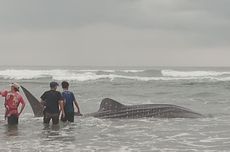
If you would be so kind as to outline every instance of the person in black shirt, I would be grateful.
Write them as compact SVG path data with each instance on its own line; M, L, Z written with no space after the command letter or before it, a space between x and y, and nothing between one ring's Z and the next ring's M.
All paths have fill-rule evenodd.
M58 83L56 82L51 82L50 85L50 90L43 93L43 95L41 97L41 102L44 106L44 114L43 121L45 124L49 124L49 123L52 118L52 123L55 125L59 123L59 117L60 111L61 109L62 115L65 115L64 110L63 103L63 99L61 93L59 91L55 91L57 90ZM60 110L59 109L60 106Z

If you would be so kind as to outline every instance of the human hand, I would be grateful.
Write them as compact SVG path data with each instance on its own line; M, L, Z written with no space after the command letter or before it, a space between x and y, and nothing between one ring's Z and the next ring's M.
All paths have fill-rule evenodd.
M6 111L10 110L9 109L9 106L5 105Z
M65 118L65 113L62 113L61 117L64 118Z
M77 116L83 116L79 110L77 113Z
M18 118L21 114L21 112L20 112L17 114Z

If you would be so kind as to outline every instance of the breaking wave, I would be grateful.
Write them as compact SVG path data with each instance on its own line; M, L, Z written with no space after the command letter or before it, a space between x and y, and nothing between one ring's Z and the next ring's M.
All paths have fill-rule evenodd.
M162 70L162 74L163 76L174 77L202 77L215 76L230 75L230 72L225 72L209 71L183 71L167 70Z
M123 79L137 80L141 81L158 80L163 80L168 78L158 77L150 77L136 76L122 75L116 74L116 72L133 73L141 72L144 70L117 70L119 71L111 70L2 70L4 71L0 71L0 77L4 79L13 79L20 80L33 79L50 78L56 80L67 80L86 81L102 79L108 79L113 80L118 78ZM99 72L103 72L102 74L98 74Z
M150 70L65 70L61 69L51 70L22 70L8 69L6 70L0 70L0 77L1 79L20 80L43 79L63 80L76 81L92 81L102 79L114 80L115 79L124 79L138 81L155 81L160 80L164 81L177 80L200 80L223 81L230 81L230 72L205 71L186 71L164 70L159 70L160 75L155 71L153 70L151 75Z

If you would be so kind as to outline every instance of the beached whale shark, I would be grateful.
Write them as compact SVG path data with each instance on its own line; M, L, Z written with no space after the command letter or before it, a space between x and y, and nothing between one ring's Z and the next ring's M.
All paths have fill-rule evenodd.
M130 105L125 105L118 102L114 100L109 98L104 98L101 103L99 110L96 112L83 115L86 116L90 116L103 119L110 118L110 119L115 118L127 118L132 119L148 117L159 118L200 118L204 117L203 115L192 111L192 110L180 106L168 104L152 104ZM22 85L21 87L31 106L35 117L39 117L43 116L43 108L39 101L25 88ZM75 115L79 115L79 113L75 113Z
M98 111L90 114L86 114L87 116L91 116L99 118L131 118L131 119L147 117L162 118L200 118L204 116L200 114L195 112L194 112L189 109L182 107L174 105L168 104L151 104L131 105L124 105L112 99L106 98L102 100L100 107Z
M36 97L35 98L33 94L32 96L32 92L31 94L27 89L22 86L20 86L22 89L26 97L29 102L35 117L41 117L43 116L43 112L44 108L43 106Z

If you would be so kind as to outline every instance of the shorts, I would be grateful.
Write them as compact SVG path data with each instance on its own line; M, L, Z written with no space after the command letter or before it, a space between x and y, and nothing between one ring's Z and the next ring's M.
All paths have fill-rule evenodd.
M65 112L65 117L63 118L62 116L61 119L63 122L69 121L70 122L74 122L74 112L67 112L66 114Z
M51 119L52 119L53 126L54 125L55 125L59 123L59 113L55 113L53 114L46 112L44 112L43 123L48 124L49 124Z
M8 124L11 125L17 125L18 123L18 116L16 115L12 115L8 117L7 118Z

